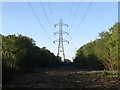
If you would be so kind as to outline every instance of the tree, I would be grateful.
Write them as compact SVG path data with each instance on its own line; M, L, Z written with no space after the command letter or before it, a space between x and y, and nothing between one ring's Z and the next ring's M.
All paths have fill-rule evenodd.
M52 53L47 49L45 47L41 48L39 48L39 47L35 45L35 41L33 39L26 36L18 35L19 36L13 35L3 36L2 34L3 40L2 48L3 60L4 65L9 66L7 67L15 68L28 69L36 67L47 66L57 65L61 63L60 59L59 59Z
M95 54L95 46L96 42L94 41L92 42L90 42L78 49L76 54L76 58L74 59L74 63L80 66L85 68L98 69L103 69L102 63L101 63Z
M120 33L120 23L116 23L113 27L110 28L108 32L106 30L106 32L104 31L99 34L100 38L101 39L96 39L95 41L91 42L88 43L84 45L77 50L76 57L74 60L74 63L77 63L82 66L88 67L88 66L92 67L92 65L96 65L103 69L104 68L108 70L120 70L120 53L119 55L120 51L119 47L120 43L119 35ZM93 67L96 68L96 67L97 66Z

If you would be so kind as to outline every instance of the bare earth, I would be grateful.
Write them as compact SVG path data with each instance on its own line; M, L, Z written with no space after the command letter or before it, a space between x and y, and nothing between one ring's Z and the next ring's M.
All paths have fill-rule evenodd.
M103 76L99 76L96 74L81 74L82 71L79 69L77 69L69 67L63 67L61 68L57 67L55 68L47 68L37 69L35 73L23 73L19 75L16 76L13 80L13 81L8 82L3 85L3 88L99 88L103 89L110 88L115 88L120 89L120 77L111 77ZM84 73L85 72L87 71L84 71ZM100 71L95 71L98 72Z

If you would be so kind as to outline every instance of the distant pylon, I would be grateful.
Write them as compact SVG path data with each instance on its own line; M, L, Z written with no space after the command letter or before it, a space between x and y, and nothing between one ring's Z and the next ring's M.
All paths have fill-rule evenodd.
M62 20L61 18L59 23L54 25L55 29L57 25L58 27L59 25L59 31L55 32L54 35L58 34L59 35L59 39L58 39L52 42L55 42L53 43L58 42L58 49L57 56L59 56L60 58L60 54L61 52L62 56L61 58L64 60L65 60L65 55L63 42L68 42L69 44L69 41L64 39L63 38L63 34L67 34L68 36L68 33L67 32L63 32L63 28L61 27L65 26L69 27L67 26L69 25L62 23Z

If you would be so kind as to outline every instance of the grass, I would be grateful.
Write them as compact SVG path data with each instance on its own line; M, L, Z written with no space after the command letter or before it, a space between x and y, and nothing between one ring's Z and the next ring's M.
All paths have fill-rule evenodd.
M94 75L101 76L114 77L120 77L120 72L118 71L85 71L81 72L77 72L83 75Z
M103 71L102 73L101 71L101 76L105 76L112 77L120 77L120 72L118 71Z

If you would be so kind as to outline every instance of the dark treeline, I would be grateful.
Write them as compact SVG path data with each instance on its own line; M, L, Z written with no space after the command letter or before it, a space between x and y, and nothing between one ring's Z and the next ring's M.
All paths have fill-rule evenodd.
M45 47L41 48L39 48L39 47L35 45L35 41L32 39L28 37L20 35L7 35L9 36L0 35L1 38L2 36L2 48L0 53L2 53L2 58L3 80L7 78L8 77L10 77L10 73L11 74L15 72L16 74L16 71L30 71L35 68L40 67L46 67L59 65L61 64L61 60L60 57L57 57L47 49Z
M2 34L2 52L3 66L5 66L13 68L19 68L24 69L29 68L33 68L37 66L42 67L42 66L46 66L57 65L61 63L61 62L60 58L57 57L47 49L45 47L41 48L39 48L39 47L35 45L35 41L32 39L28 37L20 35L16 36L17 35L13 35L3 36Z
M119 51L120 53L120 46L119 48L120 42L120 38L119 40L120 32L120 23L116 23L114 26L109 29L109 31L104 31L101 33L99 35L100 38L90 42L83 46L78 49L76 54L76 58L74 59L74 63L81 67L86 68L97 69L114 70L120 70L120 56Z

